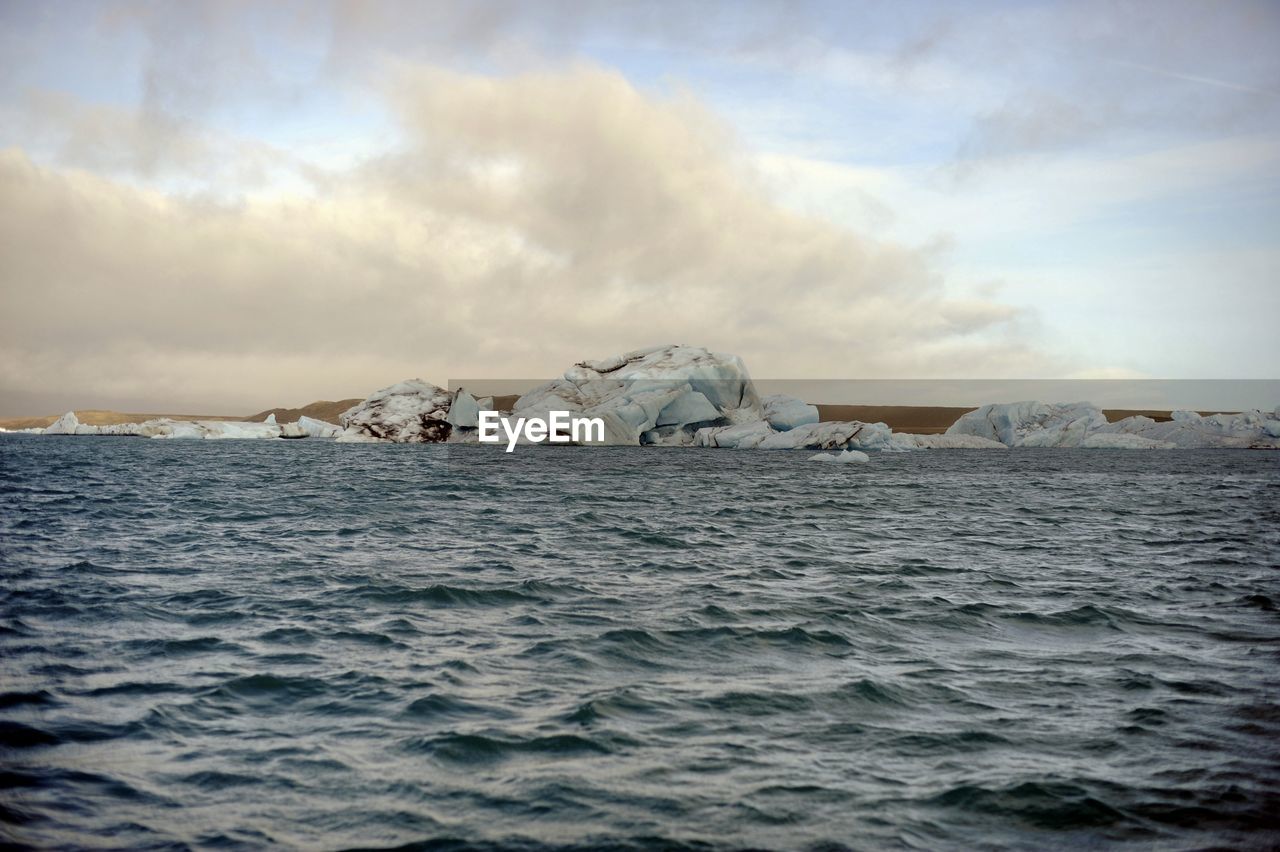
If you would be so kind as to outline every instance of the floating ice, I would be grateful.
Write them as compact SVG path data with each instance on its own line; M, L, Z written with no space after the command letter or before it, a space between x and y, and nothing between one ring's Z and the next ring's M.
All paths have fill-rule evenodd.
M820 453L809 457L808 460L829 463L838 463L842 464L855 463L865 463L869 461L869 457L866 453L855 450L846 450L838 454L832 454Z
M1253 410L1235 414L1217 414L1201 416L1193 412L1174 412L1179 416L1168 422L1159 422L1144 416L1133 416L1105 426L1098 431L1105 434L1129 435L1169 444L1181 449L1219 448L1280 447L1279 436L1268 430L1266 414Z
M802 425L785 432L778 432L757 444L759 449L802 449L825 450L835 449L886 450L896 449L892 443L892 432L885 423L864 423L856 421L836 421Z
M1112 447L1153 448L1168 445L1180 448L1280 447L1268 427L1268 416L1256 410L1233 414L1217 414L1206 416L1187 410L1173 411L1171 421L1159 422L1140 414L1109 424L1098 407L1087 403L1053 404L1030 402L988 405L964 415L947 430L946 436L969 435L998 440L1011 447ZM1152 443L1126 442L1123 436L1136 437Z
M299 419L295 425L308 437L315 438L335 438L343 432L342 427L303 415Z
M904 433L893 433L890 439L895 448L902 450L931 449L1008 449L1007 445L992 439L966 434L936 434L928 435Z
M772 395L762 398L763 418L774 430L787 431L803 425L819 423L819 413L817 407L796 398L784 395Z
M1085 437L1080 446L1089 449L1172 449L1177 446L1173 442L1155 440L1132 434L1114 433L1094 433Z
M77 434L77 428L81 425L74 411L69 411L60 417L52 424L44 429L43 434L48 435L73 435Z
M604 420L606 444L623 445L651 444L672 445L695 445L697 432L704 427L722 427L740 423L761 423L757 430L767 430L758 395L742 361L736 356L716 353L697 347L674 345L643 349L602 359L583 361L566 371L563 377L531 390L518 399L512 413L517 416L548 418L551 411L567 411Z
M338 439L345 441L371 439L401 443L411 442L432 443L445 442L449 437L454 426L447 420L455 394L420 379L411 379L381 389L340 415L339 419L346 432Z
M700 429L695 433L694 444L699 447L741 449L752 449L757 447L763 440L777 434L766 421L758 420L735 425L720 427L708 427Z
M1051 404L1035 401L1026 401L1016 403L987 405L964 415L946 431L946 435L971 435L998 441L1010 447L1061 447L1078 446L1088 432L1106 425L1106 418L1097 407L1085 402L1065 404Z

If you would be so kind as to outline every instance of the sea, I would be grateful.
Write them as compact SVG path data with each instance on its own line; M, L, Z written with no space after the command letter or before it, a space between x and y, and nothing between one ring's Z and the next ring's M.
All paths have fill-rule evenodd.
M7 848L552 850L887 849L1268 849L1280 842L1280 453L1241 451L1008 450L874 454L866 465L813 464L808 453L685 449L347 445L321 441L205 441L9 436L0 439L0 840Z

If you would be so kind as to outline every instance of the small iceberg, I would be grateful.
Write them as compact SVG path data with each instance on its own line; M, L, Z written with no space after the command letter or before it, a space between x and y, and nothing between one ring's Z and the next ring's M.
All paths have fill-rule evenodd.
M1136 449L1140 450L1155 449L1162 449L1166 450L1176 448L1176 444L1170 441L1163 441L1147 438L1136 434L1118 433L1094 433L1085 437L1080 447L1090 449Z
M869 457L866 453L856 450L846 450L838 454L819 453L809 457L808 460L829 463L849 464L850 463L865 463L869 461Z

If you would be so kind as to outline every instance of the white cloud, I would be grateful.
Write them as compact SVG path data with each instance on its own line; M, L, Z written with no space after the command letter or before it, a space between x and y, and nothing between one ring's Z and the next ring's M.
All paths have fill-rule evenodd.
M452 375L553 375L575 360L661 341L694 342L741 353L762 375L1002 373L1034 362L1017 336L1019 313L981 298L949 303L929 251L899 246L778 206L742 166L731 133L687 95L654 100L614 73L584 66L561 72L490 78L407 67L393 91L409 144L330 183L314 196L249 197L232 206L172 197L83 172L40 167L16 150L0 156L0 191L9 202L0 216L5 386L24 394L61 382L69 394L109 387L132 398L195 398L247 408L366 390L414 374L443 383ZM325 375L348 383L338 392L317 386Z

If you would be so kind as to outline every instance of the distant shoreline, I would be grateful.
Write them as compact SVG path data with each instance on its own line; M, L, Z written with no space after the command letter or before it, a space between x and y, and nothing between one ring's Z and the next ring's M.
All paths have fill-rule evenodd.
M963 415L981 406L977 405L965 407L857 405L828 405L818 403L817 407L821 422L856 421L870 423L883 422L894 431L915 434L942 434ZM301 415L337 425L339 414L362 401L358 399L319 401L300 408L274 408L246 416L229 415L128 413L105 410L75 410L79 421L89 425L110 425L141 422L162 418L180 421L198 421L261 422L273 413L279 423L296 422ZM61 415L47 416L0 418L0 428L11 430L48 427ZM1154 410L1104 409L1104 415L1112 422L1134 415L1144 415L1158 422L1171 421L1171 410ZM518 397L514 394L494 397L495 405L499 410L509 411ZM1217 412L1202 411L1203 416Z

